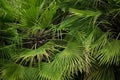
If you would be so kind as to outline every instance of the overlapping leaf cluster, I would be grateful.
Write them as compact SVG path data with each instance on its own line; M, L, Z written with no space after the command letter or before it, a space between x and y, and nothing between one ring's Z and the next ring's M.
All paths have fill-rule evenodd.
M3 80L118 80L120 79L119 75L120 71L120 43L119 39L120 33L119 35L120 30L119 26L120 24L119 20L120 16L120 1L118 0L61 0L0 0L0 79Z

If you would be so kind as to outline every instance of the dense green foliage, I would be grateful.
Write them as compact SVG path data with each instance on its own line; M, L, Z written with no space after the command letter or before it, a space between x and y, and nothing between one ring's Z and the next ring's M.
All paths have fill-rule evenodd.
M0 0L0 80L120 80L120 75L119 77L120 71L120 32L120 0Z

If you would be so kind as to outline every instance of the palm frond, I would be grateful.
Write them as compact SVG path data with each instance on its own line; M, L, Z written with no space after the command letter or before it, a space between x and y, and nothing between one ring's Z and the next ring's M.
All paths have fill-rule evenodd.
M87 79L98 80L109 80L107 79L112 80L116 80L114 73L114 68L112 67L100 66L102 67L98 67L98 68L93 70L90 74L89 78Z
M2 75L2 79L7 80L22 80L24 78L25 72L24 74L24 69L21 65L13 64L9 65L11 64L5 64L3 68L2 67L1 75L2 73L1 77Z
M79 49L79 44L75 44L71 42L70 42L65 50L64 50L60 53L56 55L54 61L53 60L52 65L53 69L56 69L52 71L54 72L55 71L62 72L63 79L64 78L68 76L72 75L78 71L85 71L85 65L88 64L89 66L90 62L88 61L87 63L85 60L85 55L82 50ZM69 74L66 76L64 75Z
M49 25L52 21L53 17L55 14L58 8L58 7L57 3L53 1L53 2L50 3L48 7L44 10L39 19L39 24L41 24L42 28L50 27L49 26ZM49 16L48 17L48 15L49 15Z
M53 53L51 52L47 52L47 50L52 50L50 51L55 50L54 46L51 42L47 42L47 43L40 47L36 49L36 47L33 51L33 49L26 49L19 54L21 55L18 55L14 56L16 60L16 62L20 63L20 64L32 66L33 65L40 64L40 63L44 57L45 59L45 61L50 62L49 58L52 56L49 56Z
M119 44L119 40L113 40L109 42L100 50L99 54L100 52L100 54L97 55L99 56L98 59L100 60L100 64L108 64L109 65L114 64L118 65L119 63L119 49L120 51L119 47L120 45Z

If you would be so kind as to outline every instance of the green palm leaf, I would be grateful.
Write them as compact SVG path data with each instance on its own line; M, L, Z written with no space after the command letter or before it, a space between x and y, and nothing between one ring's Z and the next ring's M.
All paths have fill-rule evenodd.
M120 46L119 48L120 44L119 46L120 42L119 40L114 40L109 42L100 50L99 58L97 59L100 59L100 64L119 64L119 60L120 62L119 58L119 54L120 48L119 50Z
M20 80L24 79L25 72L24 74L24 68L20 65L14 64L12 63L11 65L9 64L4 65L4 66L1 72L2 76L1 74L2 78L2 79L7 80Z
M57 54L53 62L52 61L52 66L54 70L53 69L53 73L55 71L62 72L63 79L64 78L68 76L72 75L78 71L85 71L85 67L87 63L89 66L90 62L86 62L85 59L85 55L82 50L79 49L79 44L75 44L71 42L70 42L67 47L68 48L64 48L66 49L61 52L62 53Z
M112 80L116 80L114 73L114 68L112 67L100 66L102 67L97 67L97 69L94 69L90 74L89 78L87 79L96 80L109 80L107 79Z
M50 42L49 42L44 45L34 50L30 49L25 49L25 51L21 51L23 52L19 54L21 55L16 55L15 58L16 58L16 62L20 62L18 61L21 60L20 63L21 64L29 65L32 66L32 65L37 63L38 65L40 63L44 56L46 60L46 61L50 62L49 58L51 53L48 53L47 50L55 50L55 49L52 43Z

